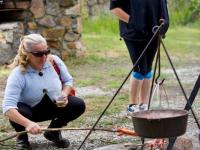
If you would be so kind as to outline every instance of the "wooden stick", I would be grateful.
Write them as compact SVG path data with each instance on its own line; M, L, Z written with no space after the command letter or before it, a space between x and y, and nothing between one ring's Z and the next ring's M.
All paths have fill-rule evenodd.
M64 131L71 130L91 130L91 128L42 128L41 130L42 132L47 131L59 131L66 130ZM20 131L22 132L18 132L5 138L1 139L0 138L0 143L16 137L22 134L25 134L29 132L27 131ZM115 130L109 129L95 128L94 131L101 131L114 132L118 132Z

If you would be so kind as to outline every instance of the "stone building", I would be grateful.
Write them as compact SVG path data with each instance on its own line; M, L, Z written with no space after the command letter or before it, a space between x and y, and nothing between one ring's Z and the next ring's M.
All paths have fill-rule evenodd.
M10 62L14 57L16 55L21 36L30 33L39 33L43 35L47 40L49 46L53 53L59 55L64 61L69 55L78 56L84 55L83 47L81 41L81 34L82 28L81 23L80 0L0 0L0 64L5 64Z
M88 16L90 18L94 18L103 14L108 14L110 13L109 8L110 0L83 0L82 3L83 9L82 7L85 16Z

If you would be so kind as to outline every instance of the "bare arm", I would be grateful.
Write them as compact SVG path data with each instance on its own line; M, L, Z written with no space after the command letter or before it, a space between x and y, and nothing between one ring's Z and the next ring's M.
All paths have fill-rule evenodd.
M13 108L9 109L5 114L5 116L7 116L11 121L16 122L16 123L21 125L25 127L27 129L25 130L33 134L36 134L41 132L41 128L40 127L37 123L33 122L22 115L15 109Z
M110 11L115 15L121 20L127 23L129 22L129 19L130 15L125 12L125 11L120 8L115 8Z

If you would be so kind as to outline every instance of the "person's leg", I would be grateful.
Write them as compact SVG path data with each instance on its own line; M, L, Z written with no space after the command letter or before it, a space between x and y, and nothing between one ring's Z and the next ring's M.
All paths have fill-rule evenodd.
M130 80L129 96L129 104L127 109L127 113L129 114L133 114L131 113L135 112L139 111L139 99L141 88L143 81L144 80L139 80L133 77L131 77Z
M71 96L69 96L68 99L68 103L66 107L58 107L56 111L56 116L51 122L49 126L49 128L60 128L67 125L67 123L77 118L82 114L84 113L85 109L85 104L83 100L77 97ZM62 138L61 132L59 131L48 131L44 133L44 136L49 140L55 142L55 143L58 147L63 148L69 147L70 144L68 140Z
M145 105L141 105L141 109L144 110L146 110L148 105L150 93L151 86L152 80L152 71L151 73L152 68L152 64L157 50L158 44L157 39L155 39L150 45L146 52L146 68L143 72L144 74L144 81L141 89L140 98L140 104L144 104Z
M24 116L25 117L29 119L32 119L32 112L31 108L27 105L19 102L17 105L18 107L18 112ZM17 137L17 144L19 148L26 149L30 148L30 143L28 141L28 135L26 134L22 134L18 136ZM15 130L17 132L25 131L25 127L22 126L10 120L9 120L11 125Z
M49 128L59 128L63 126L59 124L61 123L59 122L55 122L57 115L57 110L58 108L55 103L54 104L46 93L43 98L40 103L39 103L35 106L32 108L33 116L33 121L38 122L49 120L52 120L49 126ZM69 140L62 138L62 137L59 131L46 131L44 134L45 138L55 143L57 147L61 148L65 148L69 147L70 143Z
M139 104L140 94L144 78L142 73L141 72L143 69L144 63L146 63L145 58L144 60L145 56L144 53L142 57L140 57L143 50L143 44L141 42L137 42L126 40L125 39L125 43L128 49L130 56L131 59L134 67L134 73L133 71L130 79L129 90L129 101L128 112L133 112L138 111L137 105ZM136 60L140 59L139 60L139 61Z
M142 86L143 80L143 76L139 77L135 77L136 75L134 74L140 74L136 72L131 73L135 75L133 75L131 76L130 81L129 96L129 104L131 104L135 105L139 104L139 99L140 93Z
M147 110L149 99L151 84L152 80L151 79L147 79L145 78L143 82L140 94L140 109L143 110Z
M156 38L157 39L153 40L149 47L147 51L147 57L148 55L147 60L147 69L145 74L147 74L152 71L152 66L154 58L158 49L158 39Z

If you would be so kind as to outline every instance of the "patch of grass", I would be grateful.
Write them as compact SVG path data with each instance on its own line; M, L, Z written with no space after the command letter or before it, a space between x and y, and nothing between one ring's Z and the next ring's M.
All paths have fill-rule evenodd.
M10 69L3 66L1 67L0 68L0 78L2 78L8 76L11 70Z
M115 100L111 106L109 110L108 108L108 115L112 115L119 112L120 111L126 110L123 108L126 108L128 99L128 93L124 93L120 92L119 95L118 94Z
M117 34L106 35L100 34L96 34L95 36L87 35L83 35L84 42L86 46L86 51L88 55L94 55L96 56L106 58L104 57L113 58L117 58L124 55L128 55L125 53L128 52L123 50L126 49L126 48L123 42L119 40L119 35Z
M188 27L193 28L199 29L200 25L200 19L196 20L195 22L187 24Z
M2 143L3 144L6 146L0 145L0 149L2 150L6 150L4 149L9 150L17 149L16 145L15 147L16 142L15 139L12 139L8 140ZM7 134L3 133L0 134L0 139L7 137Z
M196 28L192 28L191 26L180 26L172 28L168 31L166 39L164 39L164 42L170 56L173 62L176 66L182 66L188 64L194 64L198 62L200 55L199 51L200 49L200 40L199 42L200 36L200 30ZM163 49L161 47L161 61L163 66L165 67L169 67L169 63L165 53Z
M107 15L102 15L93 19L88 18L84 19L83 26L87 28L85 28L83 29L83 33L86 34L96 33L97 34L105 34L106 32L106 35L114 33L118 33L118 21L114 16L110 14L105 14Z
M100 83L100 78L94 78L92 79L86 79L80 82L79 81L79 86L84 87L94 85L98 85L99 81Z
M4 118L1 118L0 121L0 132L7 132L7 131L12 129L12 128L8 120Z
M200 31L199 29L182 26L181 27L177 27L170 29L168 33L167 34L167 39L165 40L166 44L171 51L172 53L176 53L183 56L188 55L186 56L190 55L194 56L197 54L199 54L200 40L199 42L200 36Z
M105 96L89 96L84 98L86 103L87 108L85 114L81 117L75 120L71 123L68 125L72 127L79 126L92 126L93 124L103 111L108 104L112 97L104 95ZM120 126L120 124L125 124L128 120L128 122L131 121L126 118L120 118L116 115L121 111L125 111L127 105L128 97L127 93L120 92L116 97L112 104L110 106L108 110L106 111L104 116L100 122L100 126L107 128L112 128L113 125L118 126Z

